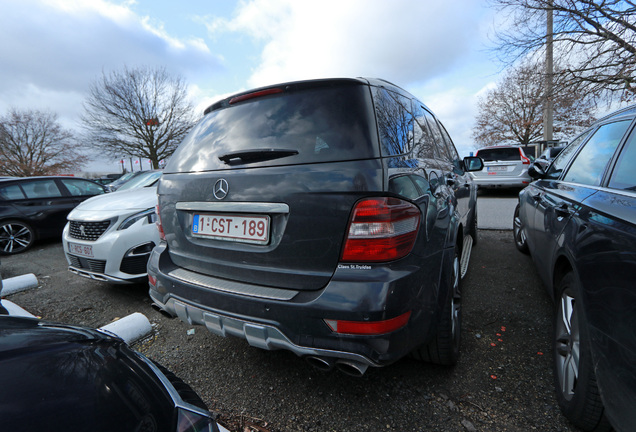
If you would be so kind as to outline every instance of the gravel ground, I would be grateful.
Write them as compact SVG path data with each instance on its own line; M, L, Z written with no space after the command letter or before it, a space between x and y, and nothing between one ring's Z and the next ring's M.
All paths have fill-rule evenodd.
M468 275L463 281L464 294L462 356L454 369L426 364L408 358L386 368L370 368L361 379L339 373L319 371L291 353L280 351L270 352L250 347L241 339L213 336L201 327L191 327L175 319L168 318L152 309L145 286L114 286L78 277L68 272L60 242L40 244L23 255L2 257L2 278L34 272L40 283L39 288L9 296L10 300L46 320L98 327L134 312L141 312L149 318L155 329L151 336L135 345L136 349L169 368L191 385L231 431L479 431L577 431L564 418L557 407L552 384L550 334L552 305L534 270L531 260L515 250L510 231L480 231L480 244L474 248Z

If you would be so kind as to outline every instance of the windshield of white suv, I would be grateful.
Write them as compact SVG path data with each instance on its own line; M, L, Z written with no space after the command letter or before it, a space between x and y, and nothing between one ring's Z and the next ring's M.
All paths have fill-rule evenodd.
M129 190L138 188L145 187L152 185L157 181L162 174L162 171L147 171L147 172L140 174L123 184L117 191Z
M505 147L503 148L481 149L477 151L477 156L481 157L485 162L500 161L521 161L521 157L519 148L511 147Z

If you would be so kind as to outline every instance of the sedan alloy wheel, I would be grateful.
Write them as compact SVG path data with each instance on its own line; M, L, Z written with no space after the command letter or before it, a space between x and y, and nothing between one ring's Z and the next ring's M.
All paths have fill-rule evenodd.
M5 254L15 254L23 252L29 249L33 244L35 235L33 229L28 225L19 221L8 221L0 224L0 253Z

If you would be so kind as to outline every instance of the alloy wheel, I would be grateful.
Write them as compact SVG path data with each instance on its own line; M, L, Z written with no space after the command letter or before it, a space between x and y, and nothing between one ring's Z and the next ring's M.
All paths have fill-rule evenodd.
M461 324L461 294L459 286L460 280L460 264L459 257L456 255L453 262L453 281L451 305L451 333L454 342L459 337L459 333Z
M560 386L560 390L563 396L567 400L571 400L574 395L579 375L580 353L580 331L577 312L575 308L576 300L567 289L563 292L559 302L555 331L556 339L555 349L556 353L556 366L557 380Z
M13 222L8 222L0 226L0 251L5 254L14 254L22 252L28 249L32 245L34 238L34 234L30 227L25 224L20 222L12 221Z

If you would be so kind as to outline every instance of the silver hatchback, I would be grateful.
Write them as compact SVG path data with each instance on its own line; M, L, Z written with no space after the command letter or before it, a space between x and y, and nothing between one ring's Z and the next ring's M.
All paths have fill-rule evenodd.
M484 169L481 171L470 172L479 188L522 188L528 185L531 180L528 171L531 161L525 154L522 148L518 146L495 146L482 148L478 150L476 155L484 160Z

